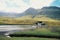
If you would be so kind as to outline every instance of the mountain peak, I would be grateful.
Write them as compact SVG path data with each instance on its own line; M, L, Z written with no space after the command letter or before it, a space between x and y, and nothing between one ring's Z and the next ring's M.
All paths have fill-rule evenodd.
M33 8L28 8L30 9L27 9L24 13L28 15L29 14L36 14L37 12L37 10Z
M31 7L32 8L29 8L25 11L30 10L37 10L35 9Z

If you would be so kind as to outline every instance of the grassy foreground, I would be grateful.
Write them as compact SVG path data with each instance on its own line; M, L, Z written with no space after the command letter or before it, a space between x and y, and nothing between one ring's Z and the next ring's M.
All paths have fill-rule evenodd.
M56 32L51 31L51 29L41 28L37 29L32 31L33 30L24 31L14 33L16 34L27 34L38 35L42 35L53 36L60 36L60 33L55 31ZM60 31L60 30L59 29L59 31Z
M60 34L59 33L55 33L45 29L37 29L33 31L27 30L29 31L25 31L14 33L17 34L32 34L35 35L33 34L40 35L44 35L55 36L59 36ZM52 38L44 38L32 37L14 37L10 38L4 37L0 37L0 40L60 40L60 39Z
M0 40L58 40L60 39L48 38L41 38L29 37L12 37L12 38L0 37Z

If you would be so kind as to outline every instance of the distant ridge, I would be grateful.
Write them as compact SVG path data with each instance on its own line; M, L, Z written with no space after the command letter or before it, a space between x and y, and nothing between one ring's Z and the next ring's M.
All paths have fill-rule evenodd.
M0 17L6 16L7 17L19 17L31 15L32 16L41 15L51 18L60 20L60 7L52 6L48 6L50 7L44 7L40 9L29 8L25 11L22 13L17 14L19 13L10 13L0 12Z

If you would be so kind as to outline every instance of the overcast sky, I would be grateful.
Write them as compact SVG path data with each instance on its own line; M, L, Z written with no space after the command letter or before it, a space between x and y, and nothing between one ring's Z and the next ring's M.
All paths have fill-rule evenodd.
M45 6L49 6L54 5L55 7L57 3L58 4L60 4L55 2L60 2L59 0L58 1L56 0L0 0L0 11L7 12L12 12L19 13L23 12L27 9L31 7L37 9L39 9ZM58 5L58 6L59 6L60 5Z

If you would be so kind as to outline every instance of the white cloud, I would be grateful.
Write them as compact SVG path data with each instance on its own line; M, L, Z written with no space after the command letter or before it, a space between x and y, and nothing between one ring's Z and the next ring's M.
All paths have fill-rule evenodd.
M0 11L11 12L18 12L16 13L22 12L29 8L30 7L37 8L35 9L41 8L45 6L49 6L54 0L28 0L30 1L28 5L28 1L27 4L22 0L0 0Z
M0 11L11 12L19 12L17 13L25 11L28 7L29 8L30 7L21 0L1 0L3 1L0 0Z
M30 0L30 6L37 9L40 8L44 7L45 6L50 6L50 4L55 0Z

